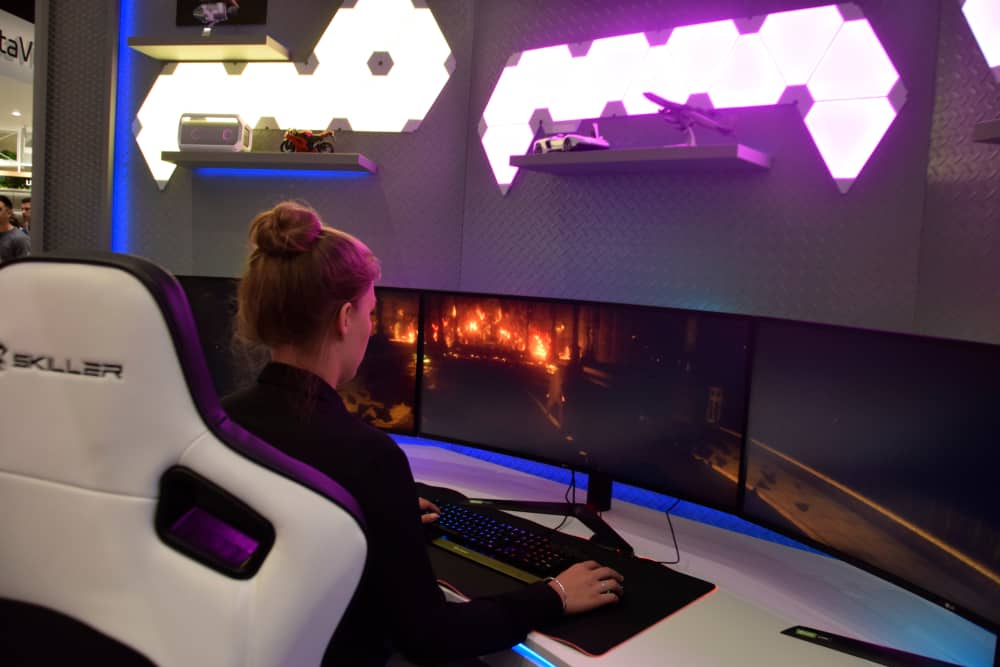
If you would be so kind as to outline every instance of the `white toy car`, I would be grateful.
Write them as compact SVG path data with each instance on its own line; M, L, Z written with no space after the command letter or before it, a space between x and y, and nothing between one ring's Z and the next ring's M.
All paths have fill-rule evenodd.
M597 123L593 123L593 136L575 133L560 133L540 138L534 141L532 151L535 155L558 151L559 152L584 150L609 149L609 142L599 135Z

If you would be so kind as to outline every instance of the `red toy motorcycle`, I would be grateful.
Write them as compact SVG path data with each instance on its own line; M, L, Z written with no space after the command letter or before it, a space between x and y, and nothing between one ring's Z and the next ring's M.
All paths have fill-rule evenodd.
M280 152L321 152L330 153L334 152L334 131L318 131L289 129L285 132L284 139L280 145Z

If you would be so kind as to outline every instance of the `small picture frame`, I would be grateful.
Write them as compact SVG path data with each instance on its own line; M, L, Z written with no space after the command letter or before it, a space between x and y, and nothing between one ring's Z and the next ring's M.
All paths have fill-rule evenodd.
M178 26L199 26L205 28L212 28L229 25L260 25L266 23L267 9L267 0L217 0L213 1L197 0L177 0L176 22Z

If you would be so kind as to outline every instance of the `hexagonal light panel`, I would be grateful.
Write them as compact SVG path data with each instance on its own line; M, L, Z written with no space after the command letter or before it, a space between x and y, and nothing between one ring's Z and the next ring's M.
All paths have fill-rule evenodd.
M559 75L553 80L543 83L539 82L539 89L556 87L558 95L550 96L547 105L554 117L563 117L567 114L583 113L580 117L600 117L609 97L621 100L628 82L619 75L618 63L624 60L641 57L649 47L642 34L619 39L599 39L587 44L576 45L569 53L581 54L571 58L558 69Z
M1000 82L1000 4L995 0L963 0L962 11L986 60L996 79Z
M449 47L429 8L413 0L358 0L353 6L339 8L315 47L313 58L317 64L311 72L302 72L291 62L249 62L240 74L228 74L222 63L180 63L158 76L136 115L134 137L159 188L164 188L176 165L161 160L161 152L177 150L177 124L183 113L237 113L253 127L263 118L273 118L280 128L325 129L337 118L347 122L353 131L402 132L415 131L450 77L455 65Z
M665 46L649 47L649 53L639 67L638 76L634 78L620 68L619 77L632 80L624 101L628 113L651 113L659 109L642 95L646 91L652 91L667 99L684 102L693 94L706 92L727 64L731 50L740 35L732 21L728 20L674 28Z
M530 146L534 134L529 124L515 124L486 128L481 137L481 142L488 154L504 153L509 154L510 147L515 146L521 151L526 151ZM490 163L494 176L498 183L511 183L518 169L508 163L497 161Z
M642 95L647 90L680 104L696 96L719 108L773 105L802 98L812 103L801 110L811 135L840 191L848 191L905 102L906 90L871 26L858 7L848 3L771 14L758 21L722 21L674 28L663 44L654 31L598 39L590 44L554 46L512 54L479 120L481 141L499 187L506 194L517 170L509 165L510 156L525 152L535 129L531 118L545 117L552 126L601 116L648 114L659 109Z
M831 174L839 183L846 181L842 190L846 190L867 161L884 134L895 118L897 112L886 97L873 97L864 99L819 101L814 103L805 117L805 123Z
M759 31L760 37L774 60L786 85L803 85L807 82L843 23L843 18L836 6L830 5L818 8L775 13L766 17Z
M715 79L708 94L715 108L775 105L786 88L786 83L778 71L777 67L758 34L746 34L740 36L734 45L726 64Z
M844 23L830 44L825 54L806 84L815 100L843 100L887 96L899 78L898 74L867 21L849 21Z

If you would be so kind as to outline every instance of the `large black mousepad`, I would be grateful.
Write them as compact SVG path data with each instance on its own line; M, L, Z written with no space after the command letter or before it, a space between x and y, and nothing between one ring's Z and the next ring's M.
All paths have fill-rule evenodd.
M597 553L595 559L623 573L626 593L621 601L584 614L565 617L536 629L591 656L602 654L714 590L714 584L672 570L653 562L612 553ZM517 580L433 546L427 546L437 579L466 597L472 598L502 594L526 585Z

